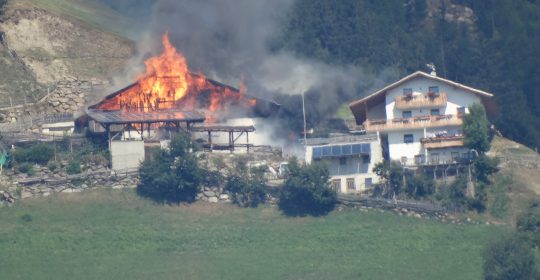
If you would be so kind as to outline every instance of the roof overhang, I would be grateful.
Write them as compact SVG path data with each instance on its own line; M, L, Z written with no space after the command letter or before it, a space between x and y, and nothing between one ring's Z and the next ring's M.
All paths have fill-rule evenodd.
M496 111L496 107L494 101L492 100L493 94L488 92L473 88L453 81L432 75L426 73L421 71L417 71L365 97L350 103L349 106L356 119L357 124L362 124L366 119L367 108L372 107L375 105L379 104L385 100L385 95L387 91L397 87L402 84L410 80L420 77L422 77L437 81L459 88L477 95L481 100L488 113L492 113Z

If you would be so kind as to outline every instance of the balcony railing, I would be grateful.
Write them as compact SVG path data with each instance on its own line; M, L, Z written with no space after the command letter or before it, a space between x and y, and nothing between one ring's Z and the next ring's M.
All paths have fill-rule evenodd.
M454 126L459 126L463 124L463 119L455 115L427 115L425 116L420 116L409 118L399 118L387 120L388 119L376 120L366 120L364 124L365 129L367 132L382 131L393 131L410 129L425 128L435 127Z
M429 93L427 94L411 95L399 96L395 98L395 107L402 110L407 109L424 108L437 107L441 107L445 106L448 100L446 93Z
M444 148L451 147L460 147L464 145L463 141L464 137L463 135L450 135L448 136L442 136L423 138L420 140L424 147L428 149Z

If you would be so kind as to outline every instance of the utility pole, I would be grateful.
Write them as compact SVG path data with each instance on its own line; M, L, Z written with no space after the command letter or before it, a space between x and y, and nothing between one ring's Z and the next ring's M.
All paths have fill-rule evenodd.
M302 93L301 98L302 96L302 100L303 118L303 124L304 144L305 148L307 145L307 126L306 117L305 106L305 102L304 93Z

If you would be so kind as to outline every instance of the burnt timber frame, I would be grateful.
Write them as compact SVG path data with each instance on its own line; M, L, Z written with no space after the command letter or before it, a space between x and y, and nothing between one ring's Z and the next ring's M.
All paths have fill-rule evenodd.
M255 126L240 126L218 125L204 125L202 126L197 126L191 127L190 131L197 132L207 132L208 138L208 142L207 146L210 152L211 152L215 149L228 149L232 153L238 147L246 147L248 154L251 147L255 146L249 143L249 133L255 131ZM215 144L212 141L212 133L228 133L228 145L226 146ZM246 144L236 144L235 142L245 134L246 136ZM240 133L235 137L234 133Z

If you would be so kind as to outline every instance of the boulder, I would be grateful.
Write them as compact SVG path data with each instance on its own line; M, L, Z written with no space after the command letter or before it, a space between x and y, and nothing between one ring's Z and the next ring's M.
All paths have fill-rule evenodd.
M21 199L24 199L33 197L33 194L31 192L24 190L26 191L22 191L21 194Z
M212 191L211 191L207 190L209 191L204 191L203 194L207 197L214 197L217 195Z
M212 203L216 203L220 201L219 200L217 197L213 196L214 197L210 197L209 196L208 201Z
M229 200L229 195L227 194L222 194L219 196L219 200Z

